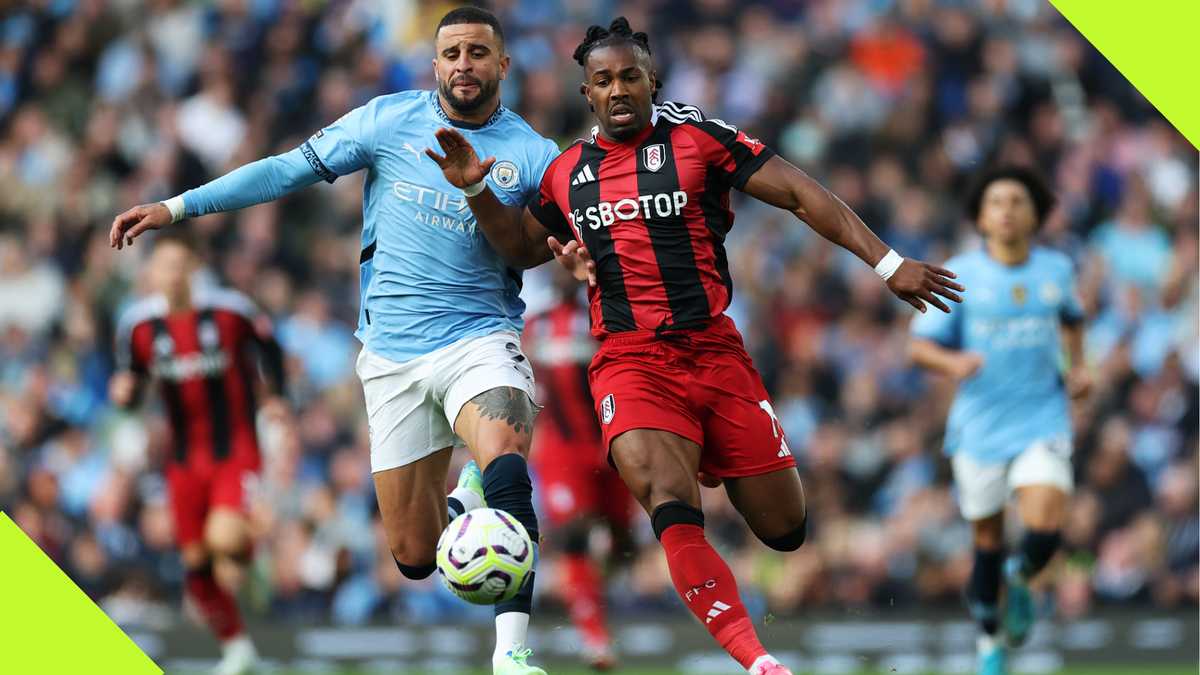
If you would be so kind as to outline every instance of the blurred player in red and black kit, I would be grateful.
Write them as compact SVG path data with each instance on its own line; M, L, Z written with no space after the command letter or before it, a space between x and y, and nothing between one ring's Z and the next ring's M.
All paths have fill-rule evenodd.
M603 342L590 367L590 383L609 456L630 490L648 514L665 552L673 584L688 608L733 658L754 675L791 675L764 648L741 601L732 572L706 540L697 475L723 482L730 500L759 539L774 550L793 551L803 544L807 510L797 469L760 378L726 309L733 291L723 240L734 222L728 195L732 188L789 212L876 269L894 294L924 312L927 303L949 312L941 297L960 301L952 272L901 257L881 241L839 198L757 141L720 120L705 119L694 106L652 103L659 86L645 33L634 33L622 17L608 27L592 26L574 55L586 73L580 89L598 118L594 135L571 146L550 165L541 181L541 197L520 213L502 206L489 189L476 187L493 160L480 162L461 134L444 128L436 133L445 156L436 156L448 181L462 188L490 243L513 265L534 266L553 257L590 285L592 332ZM562 247L557 237L575 239Z
M605 617L603 579L596 561L591 557L589 544L592 527L603 522L611 531L614 551L627 550L633 502L619 475L608 465L588 380L588 366L598 346L590 334L587 305L581 301L578 281L563 267L553 269L553 282L557 301L549 310L527 318L521 346L532 362L538 385L538 400L552 402L540 414L530 458L538 478L543 509L554 531L546 538L563 553L563 597L572 620L583 639L583 659L596 670L606 670L616 665Z
M180 234L168 233L157 236L149 263L150 284L154 293L131 306L118 322L118 370L110 384L110 396L118 406L135 406L148 379L157 380L170 422L173 443L164 463L175 534L185 569L185 591L222 644L223 657L214 672L218 675L234 675L250 671L257 661L256 651L245 631L230 586L235 586L253 547L246 515L248 495L261 466L255 423L260 366L273 395L282 394L283 374L282 353L267 321L244 296L231 290L192 290L190 280L197 267L197 257L190 242ZM267 405L275 416L284 415L287 407L275 397Z

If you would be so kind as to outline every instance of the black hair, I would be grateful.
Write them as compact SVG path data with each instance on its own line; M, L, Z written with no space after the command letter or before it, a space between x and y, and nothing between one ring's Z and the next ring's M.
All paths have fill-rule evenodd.
M1037 216L1037 227L1041 226L1055 205L1056 199L1044 178L1034 170L1026 167L1011 165L1001 165L989 169L977 176L968 193L965 204L966 214L973 222L977 222L981 211L984 193L992 183L1002 180L1014 180L1022 184L1028 192L1033 202Z
M502 44L504 43L504 34L499 20L494 14L486 9L475 6L463 6L450 11L440 20L435 31L435 37L444 26L467 24L484 24L492 27L495 34Z
M198 245L195 239L188 230L181 227L172 227L169 229L161 230L154 236L152 244L152 250L167 244L173 244L181 246L193 254L198 254Z
M622 16L613 20L607 29L598 25L589 25L584 39L576 48L573 55L574 59L582 66L586 67L587 58L592 50L596 48L620 45L627 45L643 51L648 58L651 54L648 35L644 32L634 32L631 27L626 17ZM662 86L662 82L656 79L654 83L654 90L653 99L657 101L657 95Z

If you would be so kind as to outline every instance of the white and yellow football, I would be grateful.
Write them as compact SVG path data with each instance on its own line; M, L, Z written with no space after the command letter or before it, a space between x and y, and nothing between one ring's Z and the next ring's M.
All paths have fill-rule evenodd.
M441 577L449 590L459 597L471 603L485 605L505 601L515 596L533 569L535 552L534 545L525 529L518 520L505 511L488 508L478 508L456 518L441 535L437 546L436 563Z

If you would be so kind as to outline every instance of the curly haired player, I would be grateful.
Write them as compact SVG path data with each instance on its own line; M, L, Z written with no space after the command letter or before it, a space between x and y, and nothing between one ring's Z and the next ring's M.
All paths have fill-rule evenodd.
M955 379L959 383L945 432L945 449L951 458L961 512L972 525L975 546L974 563L967 590L969 610L982 629L977 648L980 675L1007 674L1007 647L1025 643L1035 618L1028 582L1046 566L1056 552L1073 482L1071 428L1068 399L1087 395L1091 383L1083 358L1084 314L1076 292L1073 265L1066 255L1035 244L1036 232L1054 205L1054 196L1039 176L1027 168L1001 165L982 174L967 198L967 212L983 235L984 246L951 259L980 290L977 298L952 316L926 315L914 322L911 355L917 364ZM1016 495L1017 511L1025 532L1018 552L1005 561L1004 540L1005 509L1010 492ZM1069 371L1059 368L1064 346L1071 362Z
M728 196L731 188L793 213L819 233L875 267L893 293L924 312L927 303L949 312L939 295L957 303L961 289L950 271L901 257L883 243L834 195L755 139L720 120L706 119L695 107L675 103L653 104L659 86L646 34L633 32L624 17L606 27L592 26L574 54L586 75L580 89L599 122L590 138L578 141L553 161L541 180L540 195L524 210L506 208L485 188L475 191L494 159L480 160L454 129L437 131L443 155L428 150L451 183L474 195L467 200L493 247L513 265L534 266L555 257L589 286L592 332L602 343L590 366L590 384L610 460L647 514L665 551L673 583L685 604L729 655L754 675L783 675L790 672L766 652L739 597L734 575L705 538L697 474L722 480L730 499L753 531L769 548L789 552L802 546L806 530L805 500L797 468L762 382L731 319L724 314L733 292L723 240L734 222Z

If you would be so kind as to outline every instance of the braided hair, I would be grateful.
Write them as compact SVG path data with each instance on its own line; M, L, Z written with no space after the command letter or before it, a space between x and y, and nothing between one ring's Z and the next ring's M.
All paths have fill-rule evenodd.
M607 29L598 25L589 26L584 39L576 48L573 55L574 59L582 66L586 67L587 58L592 50L596 48L620 45L629 45L644 52L648 58L651 54L648 35L644 32L634 32L631 27L626 17L622 16L613 20ZM662 82L655 78L652 100L657 101L658 92L662 87Z

